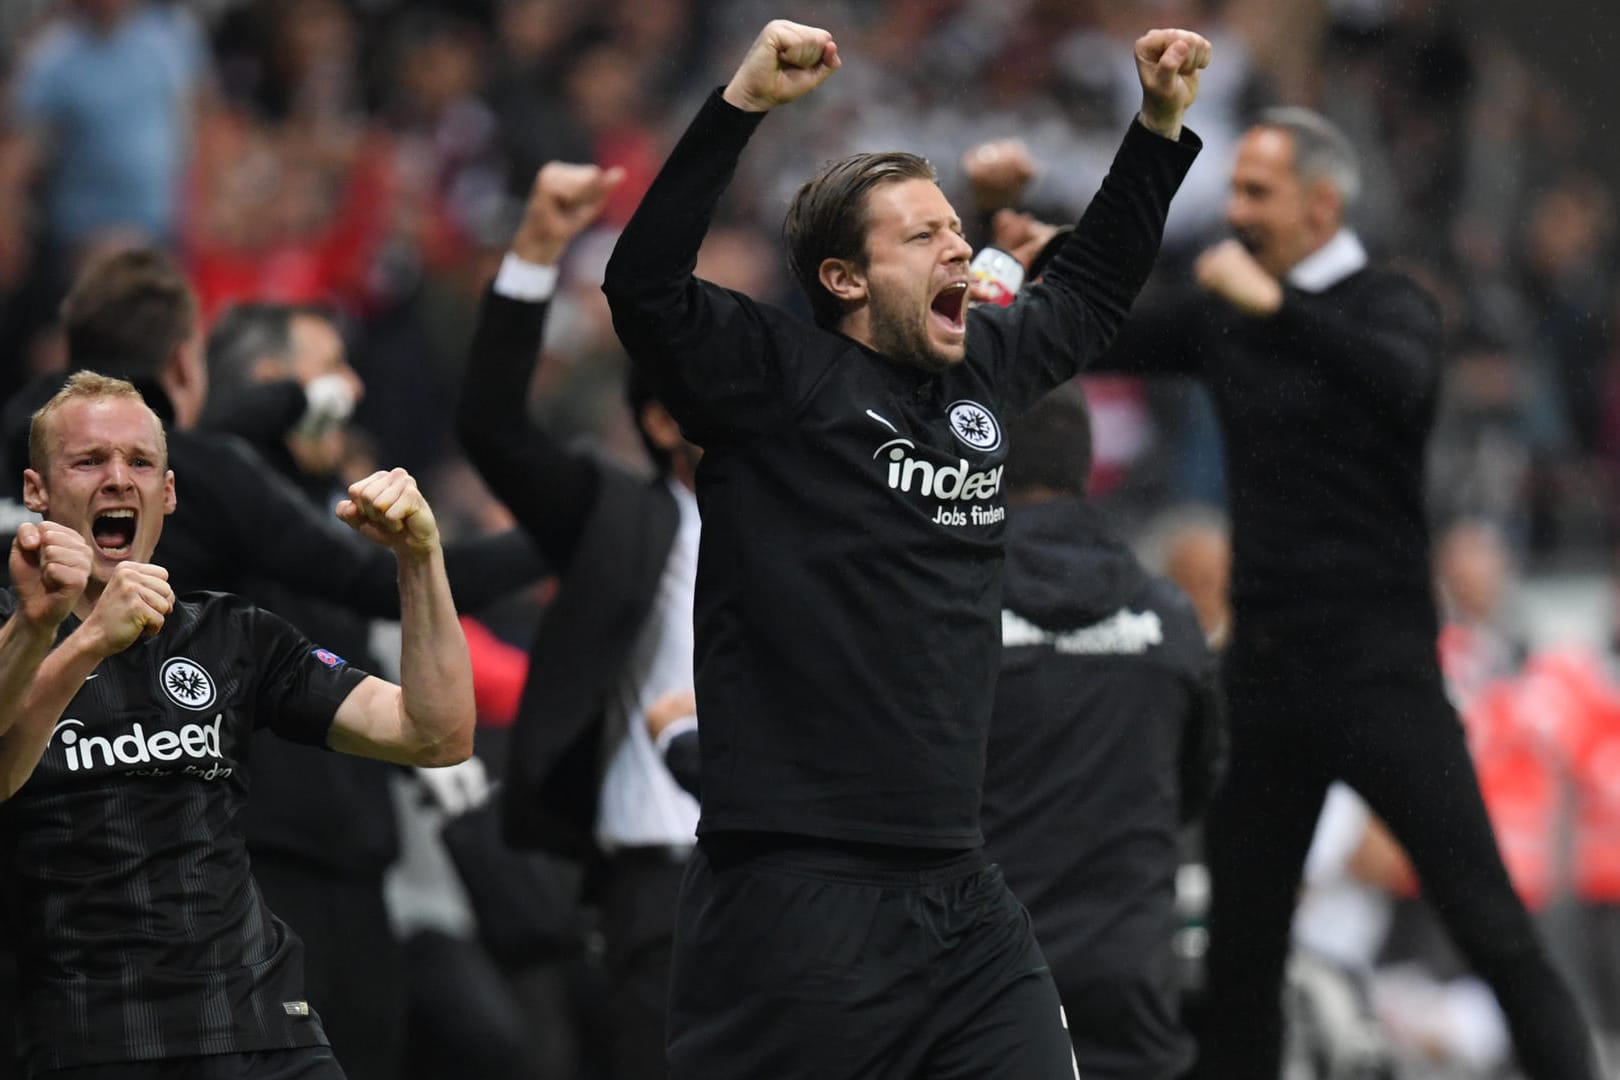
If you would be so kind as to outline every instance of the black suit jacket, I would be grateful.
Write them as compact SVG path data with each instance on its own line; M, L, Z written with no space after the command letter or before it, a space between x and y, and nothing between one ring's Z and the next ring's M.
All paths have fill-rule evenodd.
M508 843L590 862L598 855L594 835L602 760L605 702L648 615L680 521L677 504L662 480L649 482L563 446L528 419L525 404L538 356L548 304L517 301L492 292L485 298L464 378L457 420L459 437L475 466L559 573L559 587L531 646L530 671L519 706L504 791L503 830Z

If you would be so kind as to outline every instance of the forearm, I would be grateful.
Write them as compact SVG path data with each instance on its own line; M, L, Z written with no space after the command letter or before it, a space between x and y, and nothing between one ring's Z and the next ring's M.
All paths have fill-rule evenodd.
M0 627L0 736L4 736L19 719L27 695L54 641L54 628L44 627L18 614Z
M733 176L741 152L765 113L744 112L729 104L717 93L711 95L670 155L619 238L605 272L603 288L612 309L615 327L634 361L653 360L664 346L680 346L689 338L693 279L697 256L719 199Z
M567 565L597 494L597 466L583 455L571 454L531 420L525 407L537 362L548 304L527 302L495 292L485 297L464 374L457 416L457 434L469 457L495 496L505 503L554 569ZM452 581L464 606L472 606L451 558Z
M36 676L23 694L14 724L0 739L0 802L9 799L28 781L44 754L64 710L107 653L96 646L93 632L82 625L38 664Z
M1207 300L1185 290L1167 296L1165 290L1149 286L1146 294L1134 304L1128 317L1119 327L1108 348L1089 368L1093 372L1141 375L1200 375L1204 364L1203 350L1207 339L1205 311Z
M441 551L436 547L429 553L399 553L399 586L402 638L400 659L401 693L399 703L402 742L411 750L413 765L442 766L465 760L472 752L476 713L469 653L452 598Z
M1074 230L1057 255L1045 279L1048 284L1069 294L1091 312L1093 332L1085 344L1093 360L1105 350L1147 280L1157 258L1169 205L1202 145L1195 134L1187 130L1173 143L1134 122L1123 140L1109 173Z

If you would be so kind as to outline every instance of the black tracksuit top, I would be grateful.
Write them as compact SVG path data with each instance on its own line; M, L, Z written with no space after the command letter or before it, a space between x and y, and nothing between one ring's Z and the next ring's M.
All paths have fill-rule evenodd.
M1223 428L1233 533L1232 595L1238 633L1265 621L1283 620L1310 633L1337 634L1346 622L1425 627L1416 636L1432 644L1433 612L1424 485L1425 448L1434 421L1440 374L1440 320L1435 302L1408 277L1364 267L1318 293L1286 286L1282 308L1270 318L1247 317L1213 297L1189 294L1142 306L1133 314L1098 367L1139 373L1176 372L1201 376L1209 388Z
M662 400L705 454L697 476L703 525L695 609L697 699L702 739L703 835L722 830L750 830L920 848L976 847L986 735L1000 651L1004 422L1103 351L1152 267L1170 200L1200 146L1194 135L1173 143L1133 124L1100 191L1045 280L1013 307L970 310L965 361L938 373L896 363L850 339L693 277L697 250L741 151L763 115L736 110L714 93L678 144L618 242L603 282L617 330L634 363L653 371Z

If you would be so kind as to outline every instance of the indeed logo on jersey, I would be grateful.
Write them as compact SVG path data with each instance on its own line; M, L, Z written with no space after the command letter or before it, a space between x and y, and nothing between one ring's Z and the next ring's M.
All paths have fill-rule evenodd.
M1005 507L976 505L964 508L950 504L994 499L1001 490L1003 466L975 470L967 459L958 457L954 464L937 464L915 454L917 444L901 435L891 421L869 408L865 414L893 432L896 436L882 443L873 454L873 460L886 462L886 483L891 490L946 501L936 509L932 523L945 526L988 525L1004 520ZM946 414L955 439L980 452L991 452L999 448L1003 437L993 413L979 403L963 399L951 404Z
M85 734L83 721L64 718L52 732L52 741L59 735L69 771L76 772L115 768L119 766L150 766L150 770L131 770L138 775L166 776L177 770L165 767L169 762L187 761L178 771L201 780L219 780L231 776L234 768L224 763L221 747L222 712L209 723L188 723L177 729L162 729L148 733L140 722L135 722L127 733L113 737Z
M972 471L967 460L959 458L955 465L938 465L910 454L917 448L910 439L897 438L884 443L874 455L874 459L887 456L887 485L895 490L948 500L965 501L992 498L999 492L1003 470L999 465L988 470Z

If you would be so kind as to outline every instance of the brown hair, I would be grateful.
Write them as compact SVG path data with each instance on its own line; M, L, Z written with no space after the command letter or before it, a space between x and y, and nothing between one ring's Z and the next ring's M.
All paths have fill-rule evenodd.
M866 237L869 221L867 194L878 185L916 179L937 181L937 174L928 160L906 152L864 153L827 164L819 173L802 184L791 201L783 226L790 268L809 301L817 325L834 329L843 314L839 300L822 286L819 275L822 262L829 258L845 259L864 267L867 259Z
M63 303L61 313L72 368L116 371L132 378L158 378L178 348L191 334L198 322L197 304L189 282L171 257L156 248L138 248L119 251L94 262L80 274Z
M78 371L71 375L62 388L32 415L29 436L30 468L43 473L49 464L49 450L47 439L49 422L60 409L71 402L81 400L105 400L112 399L133 400L152 411L138 389L130 382L91 371ZM153 416L157 423L159 452L166 464L167 458L166 436L161 421L154 411Z

